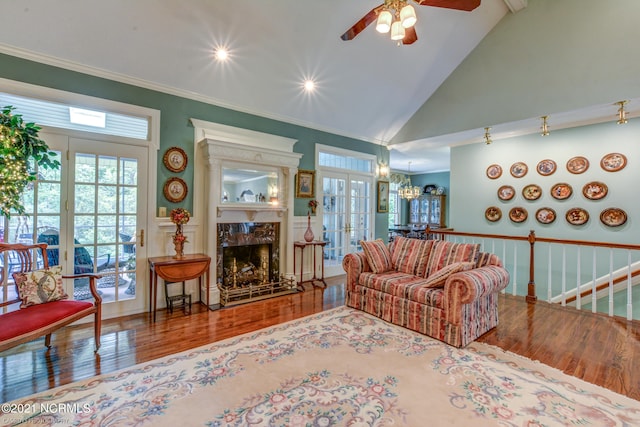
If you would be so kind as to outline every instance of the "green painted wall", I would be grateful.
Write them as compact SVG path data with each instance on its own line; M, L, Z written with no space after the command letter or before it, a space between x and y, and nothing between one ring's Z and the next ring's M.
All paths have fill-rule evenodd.
M570 129L553 131L546 138L537 134L494 141L491 145L481 143L451 148L450 226L457 231L526 237L531 229L538 237L629 244L639 244L637 228L640 223L640 201L636 184L640 181L640 118L630 119L626 125L617 125L613 116L610 122ZM569 246L565 255L557 245L550 249L548 244L537 243L536 248L536 293L539 298L547 300L547 284L551 283L554 296L560 294L564 282L568 290L577 284L592 281L594 265L592 248L585 248L578 254ZM500 243L494 249L489 242L488 250L499 254L511 272L512 282L506 290L511 294L515 282L518 295L525 295L528 278L528 265L529 244L508 242L505 249ZM614 270L627 265L629 252L621 250L609 251L603 248L596 251L595 277L608 276L610 257ZM627 223L618 227L605 226L600 220L600 213L611 206L623 209L628 215ZM599 164L604 155L614 152L623 153L627 159L626 168L616 172L607 172ZM600 200L589 200L583 195L582 188L591 181L603 182L608 188L608 194ZM575 207L586 209L590 218L586 224L579 226L569 224L565 218L566 211ZM568 160L576 156L585 156L589 161L590 167L582 174L569 173L566 166ZM550 193L550 188L557 183L568 183L573 189L573 195L565 200L555 200ZM557 217L552 224L540 224L535 217L536 210L547 206L555 210ZM556 172L547 176L539 175L535 166L543 159L553 159L557 164ZM523 198L522 189L528 184L538 184L544 193L538 200L532 201ZM526 208L529 217L522 223L514 223L509 218L509 210L516 206ZM516 191L514 198L508 201L499 200L497 193L502 185L512 185ZM510 175L510 167L516 162L525 162L529 170L521 179ZM494 223L485 219L485 210L490 206L498 206L502 212L502 219ZM499 164L504 171L498 179L489 179L486 174L488 165ZM636 319L640 312L640 286L633 289L633 304ZM615 314L626 316L626 304L616 305ZM598 311L607 311L607 300L598 301ZM640 251L631 251L631 262L640 260ZM616 295L616 300L625 300L626 292ZM551 263L551 278L546 267ZM564 263L566 274L562 274Z
M640 96L640 56L635 53L640 35L640 26L637 22L640 15L640 0L529 0L526 8L514 14L508 13L466 58L391 141L397 143L442 135L562 112L633 98Z
M166 201L162 193L162 188L167 178L176 175L166 170L162 165L162 153L171 146L181 146L188 154L193 152L193 128L189 122L189 118L194 118L286 137L298 140L294 147L295 152L304 154L299 165L301 169L314 169L315 143L344 148L377 156L382 159L380 147L374 144L254 115L236 111L185 98L64 69L27 60L0 53L0 77L13 80L140 106L161 110L160 149L158 161L158 189L157 196L158 204L169 208L182 207L193 209L192 191L181 204L173 204ZM376 214L376 237L386 237L387 233L385 214ZM295 199L294 213L299 216L306 215L308 199ZM193 162L189 162L187 169L178 175L185 180L191 189L193 185Z

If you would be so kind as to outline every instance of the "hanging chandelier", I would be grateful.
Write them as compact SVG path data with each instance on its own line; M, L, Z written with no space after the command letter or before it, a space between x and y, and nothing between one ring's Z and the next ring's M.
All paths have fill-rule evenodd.
M395 41L401 41L406 36L405 29L412 27L416 24L417 18L413 6L409 5L406 0L385 0L383 9L379 14L376 23L376 30L381 33L386 33L391 32L391 39Z
M419 186L412 186L411 182L410 173L410 168L411 162L408 162L408 175L404 184L398 190L398 194L400 198L410 201L421 196L422 190Z

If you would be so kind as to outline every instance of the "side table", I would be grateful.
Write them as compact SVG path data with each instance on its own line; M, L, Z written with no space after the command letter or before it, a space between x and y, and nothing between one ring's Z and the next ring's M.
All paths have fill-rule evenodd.
M207 307L210 308L209 299L210 276L209 273L211 259L208 255L202 254L188 254L178 260L172 256L150 257L148 260L150 271L150 306L149 311L153 313L153 319L154 323L156 319L157 297L157 289L158 275L165 281L176 282L182 282L197 278L199 279L199 294L202 287L202 276L206 274L206 288L207 292L206 303ZM201 303L203 298L200 298Z
M325 288L327 285L324 279L324 248L327 243L326 241L314 241L309 242L303 241L298 241L294 242L294 274L295 276L296 260L296 250L300 249L301 256L300 269L300 282L297 284L304 289L303 284L311 282L314 287L316 282L322 282ZM304 266L304 253L306 247L311 247L313 252L313 277L308 280L303 280ZM317 261L316 257L318 252L317 248L320 248L321 260L321 276L317 278Z

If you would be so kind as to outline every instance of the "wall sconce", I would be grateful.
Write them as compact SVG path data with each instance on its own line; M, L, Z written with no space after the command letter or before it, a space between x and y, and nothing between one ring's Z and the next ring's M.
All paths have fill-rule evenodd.
M614 105L619 105L618 114L618 119L617 124L626 124L628 121L626 117L627 113L624 109L625 104L629 101L624 100L626 101L620 101L615 103Z
M550 134L549 131L547 122L548 116L547 117L546 115L541 117L542 121L542 125L541 128L542 132L541 135L543 136L547 136Z
M489 130L492 128L488 127L485 127L485 133L484 135L485 143L488 145L492 143L491 134L490 136Z

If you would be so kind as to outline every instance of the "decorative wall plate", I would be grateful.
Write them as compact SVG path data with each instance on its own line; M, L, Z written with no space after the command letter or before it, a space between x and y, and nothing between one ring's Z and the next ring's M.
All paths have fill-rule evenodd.
M545 207L538 209L535 215L536 216L536 220L542 224L549 224L555 221L556 217L556 212L552 209L548 207Z
M606 184L599 182L593 181L585 184L582 190L583 195L588 199L593 200L598 200L604 198L608 192L608 188Z
M511 166L510 171L511 175L517 178L520 178L526 175L528 171L528 166L523 162L516 162Z
M492 207L487 208L485 212L485 218L491 222L495 222L501 219L502 215L501 209L500 208L495 206L490 206Z
M505 201L511 200L515 195L515 190L512 186L506 185L502 185L498 190L497 194L499 199Z
M187 166L188 160L187 156L184 150L178 147L170 147L165 153L163 157L163 163L167 169L173 172L181 172L185 170Z
M556 170L557 166L556 162L550 159L544 159L546 160L542 160L538 163L536 168L538 173L541 175L546 176L553 174Z
M571 208L566 213L566 219L570 224L575 225L582 225L589 221L589 215L587 211L581 208Z
M566 165L567 169L570 173L576 174L580 174L585 172L589 167L589 161L585 157L581 156L577 156L568 160Z
M509 213L509 217L513 222L518 223L524 222L527 218L528 217L528 213L526 209L521 207L515 207L511 209Z
M176 177L172 177L167 180L164 185L163 189L163 193L166 199L171 202L176 203L180 202L185 199L188 192L187 184L180 178Z
M572 195L572 188L569 184L565 183L559 183L554 185L551 189L551 193L552 197L558 200L564 200L568 198Z
M525 186L522 191L522 193L523 197L527 200L536 200L541 197L542 193L542 190L538 185L532 184Z
M611 153L604 156L601 160L600 164L603 170L610 172L618 171L624 168L627 163L627 159L625 155L618 153Z
M487 177L491 179L495 179L499 178L502 174L502 168L500 165L496 164L492 164L487 168L486 173Z
M423 191L424 194L431 194L436 191L437 186L434 184L428 184L424 186Z
M606 225L611 227L615 227L623 225L627 220L627 215L622 209L616 208L609 208L602 211L600 215L600 219L602 223Z

